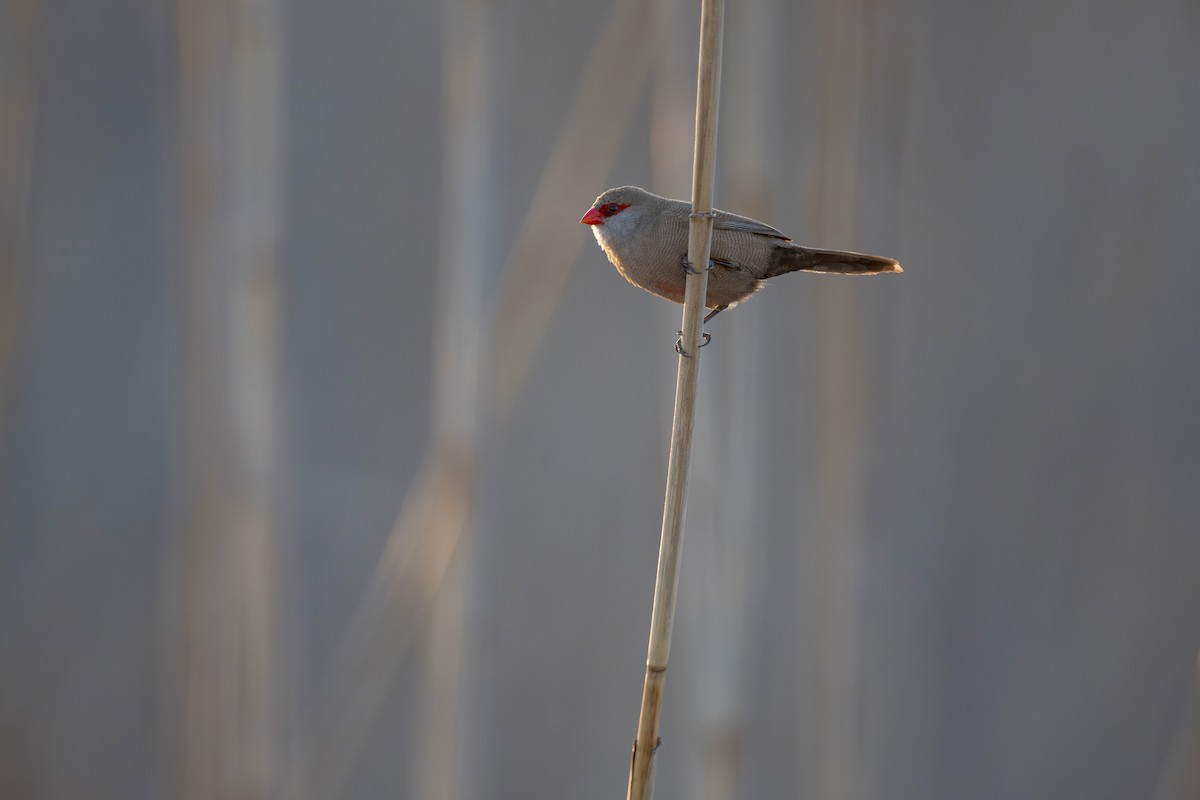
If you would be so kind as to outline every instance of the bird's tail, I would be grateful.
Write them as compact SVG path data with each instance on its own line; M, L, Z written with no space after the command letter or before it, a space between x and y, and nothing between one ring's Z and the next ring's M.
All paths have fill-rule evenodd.
M764 279L796 271L805 271L821 273L864 275L899 272L904 271L895 259L847 251L824 250L809 248L797 245L786 245L776 249Z

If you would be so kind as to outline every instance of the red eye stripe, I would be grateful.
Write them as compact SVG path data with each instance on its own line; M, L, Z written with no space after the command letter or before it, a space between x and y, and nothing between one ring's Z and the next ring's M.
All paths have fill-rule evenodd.
M610 203L598 208L598 210L603 217L607 218L612 216L629 207L629 204Z

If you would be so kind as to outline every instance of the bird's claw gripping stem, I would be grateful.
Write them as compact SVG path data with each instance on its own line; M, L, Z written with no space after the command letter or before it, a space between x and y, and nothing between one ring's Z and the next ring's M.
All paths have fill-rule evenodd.
M685 252L680 259L681 265L685 273L697 275L702 274L701 271L695 269L687 257ZM715 266L711 260L710 261L705 271L712 271Z
M686 357L691 357L689 353L684 352L682 342L683 332L679 331L677 334L679 338L677 340L674 347L676 352L681 356ZM711 334L702 331L702 341L699 347L703 347L709 344L712 339Z

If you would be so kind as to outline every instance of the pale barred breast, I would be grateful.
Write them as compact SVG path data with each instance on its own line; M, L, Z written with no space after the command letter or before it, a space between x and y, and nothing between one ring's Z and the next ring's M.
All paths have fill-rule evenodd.
M669 217L647 217L639 227L636 238L638 249L635 257L622 252L622 263L618 265L624 275L634 284L656 295L675 302L682 302L685 280L680 258L687 250L687 228L676 220Z

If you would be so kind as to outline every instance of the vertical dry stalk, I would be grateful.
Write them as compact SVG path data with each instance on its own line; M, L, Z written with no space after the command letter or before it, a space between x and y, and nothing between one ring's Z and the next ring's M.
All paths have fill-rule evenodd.
M871 402L877 395L870 387L869 349L863 339L862 298L845 282L824 286L814 312L821 337L815 337L813 386L818 417L814 446L817 469L814 481L812 537L801 555L801 569L811 569L800 612L813 615L809 641L815 682L809 687L811 725L804 731L798 764L801 793L815 798L845 800L862 797L866 770L863 759L860 703L864 525L861 489L866 483L866 463ZM863 96L866 8L862 0L823 0L816 5L821 96L815 153L819 170L809 189L814 193L812 231L823 241L853 241Z
M699 271L687 277L683 314L682 355L679 361L662 530L641 711L632 757L628 793L629 800L648 800L652 797L654 762L675 606L686 496L694 423L703 307L707 288L707 275L704 268L709 263L712 228L712 205L723 20L723 0L703 0L702 5L697 92L695 151L693 167L692 210L688 247L688 259Z
M714 494L689 508L689 565L695 590L680 610L681 640L690 646L675 657L694 658L688 681L689 743L686 767L690 782L684 791L698 800L731 800L739 796L746 723L743 673L747 638L759 615L752 612L747 570L766 541L756 534L760 517L759 420L766 380L762 355L764 315L759 311L722 320L722 332L739 346L706 351L704 384L712 394L698 410L696 452L692 480L701 494L720 483L719 502ZM777 71L772 62L784 48L776 42L777 0L742 0L726 23L725 37L738 58L723 73L725 115L721 124L723 192L730 206L758 219L772 219L768 201L773 174L767 167L769 137L767 111Z
M278 658L276 486L277 452L277 244L282 43L278 3L273 0L178 1L181 186L182 347L179 361L183 411L179 460L181 489L179 562L169 564L169 592L179 592L180 613L168 619L170 647L177 648L181 701L177 785L173 794L186 798L258 798L271 796L277 764L278 694L286 664Z
M477 572L472 566L474 545L470 522L476 457L479 452L480 370L485 331L489 326L484 288L491 268L491 231L486 223L493 196L489 182L491 110L488 101L490 64L488 27L489 3L484 0L455 0L443 3L444 73L446 80L443 102L444 125L443 204L433 394L434 450L462 454L464 482L458 487L464 505L454 530L442 529L458 542L432 613L425 655L421 717L422 740L413 772L417 780L411 789L416 800L469 796L470 776L464 774L468 703L465 698L469 672L468 643L470 597ZM463 231L462 219L478 221Z

